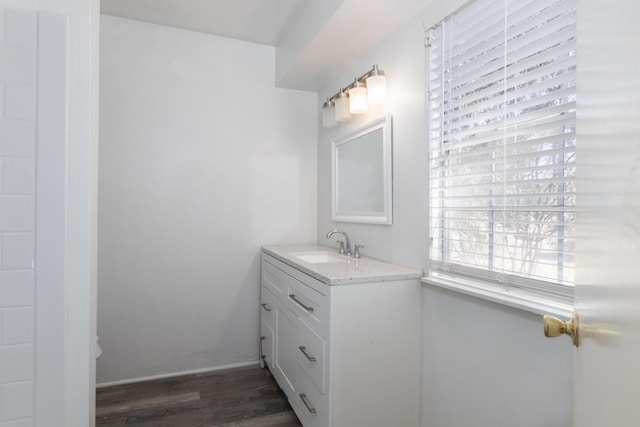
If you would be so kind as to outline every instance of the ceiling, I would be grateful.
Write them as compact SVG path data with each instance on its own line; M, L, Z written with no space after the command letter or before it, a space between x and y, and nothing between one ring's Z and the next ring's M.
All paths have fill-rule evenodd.
M337 73L361 55L371 49L414 15L428 3L442 2L446 0L101 0L101 12L110 15L210 34L276 47L276 86L281 87L317 91Z
M101 0L101 12L105 14L211 34L267 45L276 45L281 31L295 10L305 0Z

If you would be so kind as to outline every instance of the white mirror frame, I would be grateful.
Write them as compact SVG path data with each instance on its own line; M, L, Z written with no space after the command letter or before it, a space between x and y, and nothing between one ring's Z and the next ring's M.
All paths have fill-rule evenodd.
M393 202L392 185L392 116L388 114L375 120L339 139L332 141L332 221L377 224L392 224L392 206ZM344 188L340 183L341 174L339 160L340 148L346 146L345 144L356 144L364 142L367 135L381 129L382 139L382 183L382 209L374 211L359 210L355 209L350 210L341 209L339 205L340 195L340 188ZM354 179L352 171L349 178Z

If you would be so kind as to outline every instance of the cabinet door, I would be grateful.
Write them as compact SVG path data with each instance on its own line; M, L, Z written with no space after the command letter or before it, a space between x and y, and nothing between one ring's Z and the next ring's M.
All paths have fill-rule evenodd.
M272 330L275 329L275 309L274 311L275 303L275 297L265 286L261 286L261 319L267 323L271 328Z
M260 359L261 364L264 368L264 364L271 367L273 364L274 357L275 329L275 298L271 292L263 285L261 288L261 328Z
M296 315L278 301L275 305L276 329L276 341L275 358L273 366L275 371L274 374L280 386L290 399L295 398L295 389L297 369L296 362L297 356L296 352L297 334L297 324L299 321Z
M260 347L261 355L261 366L268 365L266 366L272 367L274 358L274 342L275 336L274 331L270 325L262 319L261 321L261 343Z

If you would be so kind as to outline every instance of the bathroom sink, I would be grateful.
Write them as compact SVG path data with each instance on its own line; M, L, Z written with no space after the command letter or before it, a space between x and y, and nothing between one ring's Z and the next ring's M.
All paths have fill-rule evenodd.
M346 262L346 259L336 254L329 252L317 251L319 252L315 252L293 253L292 255L301 260L308 263L314 264L329 263Z

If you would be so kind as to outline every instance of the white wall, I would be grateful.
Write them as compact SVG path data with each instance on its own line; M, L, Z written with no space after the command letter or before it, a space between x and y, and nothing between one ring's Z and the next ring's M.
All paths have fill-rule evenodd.
M13 355L2 359L2 370L15 380L7 390L5 383L0 401L4 419L20 417L0 425L41 426L86 426L94 423L95 365L93 356L95 277L93 272L95 249L94 205L96 152L97 72L94 51L97 38L97 0L0 0L0 7L32 11L51 12L62 16L25 14L11 31L26 32L31 47L36 36L47 47L59 40L66 52L58 50L53 57L39 56L37 62L45 68L37 72L39 89L53 90L46 93L38 92L38 113L37 160L34 153L6 151L8 138L17 134L3 132L4 194L11 194L9 198L35 201L36 208L3 205L3 214L20 216L22 224L4 224L3 230L10 233L3 236L5 251L4 268L24 275L35 270L37 278L21 283L5 276L0 284L4 291L16 285L24 285L17 292L28 292L21 301L16 301L14 291L3 292L3 302L12 306L3 313L4 343ZM24 125L32 120L33 98L23 93L18 98L20 113L6 109L4 119L19 120ZM4 57L3 64L16 65L12 58ZM21 356L15 353L16 349L26 350ZM29 377L36 378L35 384L29 385ZM41 25L37 32L33 26L36 21ZM17 43L6 38L6 45ZM47 67L54 64L58 67L54 70ZM37 236L33 235L33 227L37 228ZM35 50L30 54L35 62Z
M316 93L274 88L275 56L271 47L111 17L103 15L101 38L101 105L98 332L104 352L98 361L98 383L102 383L258 361L259 335L259 251L261 245L312 242L316 240Z
M426 128L424 124L423 67L421 32L418 28L405 27L411 30L415 39L411 40L412 35L407 34L408 41L389 39L371 54L359 59L354 67L343 71L344 78L329 85L320 94L319 99L325 99L350 82L354 75L361 75L377 62L387 75L388 89L390 95L387 107L392 116L393 124L393 226L345 223L332 223L331 215L331 141L338 138L386 112L380 108L360 116L353 115L352 120L335 128L320 128L318 143L318 207L318 235L320 244L336 245L333 240L328 241L323 237L331 228L340 228L348 233L353 243L366 245L361 254L420 268L426 253L425 238L427 186L426 163L427 147L423 142L426 137Z
M423 331L424 337L422 410L423 426L531 427L571 425L572 385L572 351L569 341L544 340L540 316L448 291L425 287L423 294ZM322 236L332 227L346 230L354 242L364 244L363 254L421 269L426 265L427 245L427 113L425 107L425 54L423 28L427 28L465 2L461 0L448 4L433 2L412 20L370 52L354 61L355 65L343 70L343 79L327 84L318 97L322 100L376 63L387 73L390 100L387 106L393 117L394 195L394 224L390 226L337 223L331 221L330 140L380 113L376 111L332 130L320 129L318 152L318 228L319 244L329 244Z
M534 427L568 427L572 425L572 345L569 339L550 340L543 335L540 316L458 293L434 287L425 287L423 297L423 426Z

